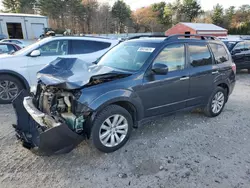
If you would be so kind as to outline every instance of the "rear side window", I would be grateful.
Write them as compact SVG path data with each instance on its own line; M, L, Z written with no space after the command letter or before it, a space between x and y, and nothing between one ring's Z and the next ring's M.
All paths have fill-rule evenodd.
M80 40L72 40L71 53L72 54L86 54L95 52L103 50L109 48L111 45L111 43L103 42L94 41Z
M204 66L213 64L212 63L212 59L211 54L209 50L207 45L205 44L190 44L188 48L189 50L190 62L193 67Z
M224 47L225 46L223 46L219 44L210 44L210 46L214 55L216 63L218 64L223 63L229 60L229 57Z

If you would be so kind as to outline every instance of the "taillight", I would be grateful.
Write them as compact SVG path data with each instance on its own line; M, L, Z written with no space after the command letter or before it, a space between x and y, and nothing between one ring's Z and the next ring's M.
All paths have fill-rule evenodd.
M232 65L232 69L236 75L236 64L234 62Z

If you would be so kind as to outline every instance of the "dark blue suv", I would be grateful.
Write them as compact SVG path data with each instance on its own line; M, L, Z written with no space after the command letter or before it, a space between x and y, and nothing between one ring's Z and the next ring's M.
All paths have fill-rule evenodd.
M86 137L91 139L95 147L104 152L112 152L123 146L129 138L132 128L137 126L147 119L187 109L202 107L206 116L213 117L219 115L222 111L235 85L235 76L236 68L226 47L221 41L213 37L194 35L174 35L167 37L146 37L125 41L112 49L96 62L92 64L87 64L77 59L72 58L66 59L59 58L48 65L37 74L39 80L36 93L31 95L23 90L13 102L18 118L15 127L18 137L23 140L24 146L43 153L61 153L68 152Z

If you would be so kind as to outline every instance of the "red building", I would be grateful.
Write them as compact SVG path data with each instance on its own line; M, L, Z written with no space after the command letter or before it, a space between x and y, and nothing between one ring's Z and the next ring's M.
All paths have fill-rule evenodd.
M221 27L217 26L213 24L199 23L189 23L181 22L171 28L165 32L166 35L179 34L196 34L218 36L216 37L223 36L221 37L227 36L228 31L225 29Z

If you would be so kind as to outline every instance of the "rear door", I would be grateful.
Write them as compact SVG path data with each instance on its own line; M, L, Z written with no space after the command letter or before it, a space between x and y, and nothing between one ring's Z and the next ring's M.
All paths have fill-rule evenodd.
M224 45L216 43L211 43L209 44L214 55L214 59L216 64L218 65L219 69L219 75L216 81L225 80L229 78L233 76L229 76L232 74L232 63L228 53Z
M219 69L217 65L213 63L213 58L207 43L198 42L196 43L189 43L188 46L188 54L189 64L190 80L189 95L188 99L187 104L188 107L200 105L205 104L208 98L211 94L213 90L213 85L214 81L218 75L219 73Z

